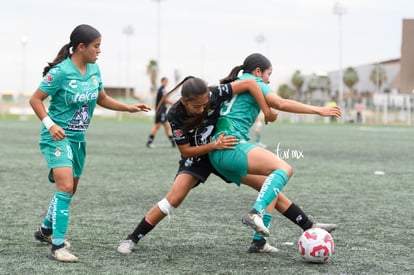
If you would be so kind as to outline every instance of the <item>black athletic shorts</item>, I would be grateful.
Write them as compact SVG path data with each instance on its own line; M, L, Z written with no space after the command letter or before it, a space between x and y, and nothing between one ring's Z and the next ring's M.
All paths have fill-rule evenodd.
M163 123L167 122L167 117L166 112L161 112L155 116L155 123Z
M232 182L224 178L212 165L209 160L208 155L204 155L200 157L188 158L186 159L182 158L179 162L179 167L177 175L182 174L189 174L195 177L198 181L194 187L200 184L200 182L205 182L211 173L212 173L223 179L227 184Z

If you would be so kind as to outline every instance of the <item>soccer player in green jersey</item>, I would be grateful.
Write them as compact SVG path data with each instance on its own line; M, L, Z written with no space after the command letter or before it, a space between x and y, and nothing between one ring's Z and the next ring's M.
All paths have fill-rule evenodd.
M293 172L292 166L268 150L249 142L249 131L258 116L260 109L255 101L247 92L236 96L224 103L216 126L215 137L222 134L235 136L240 140L233 150L209 151L210 160L215 169L228 179L239 185L250 174L266 176L252 210L242 217L242 222L255 230L258 235L269 236L268 226L271 220L271 210L275 208L269 206L286 184ZM282 98L275 94L268 85L272 67L271 62L263 55L257 53L249 55L245 60L243 64L234 68L227 77L220 81L226 83L244 79L255 79L261 88L269 106L278 110L295 113L312 114L329 117L339 117L341 113L339 106L332 106L320 107L303 104L299 102ZM240 71L244 71L242 75L238 76Z
M69 251L70 245L65 239L69 217L69 206L83 171L86 153L86 146L85 133L90 123L97 104L105 108L118 111L137 112L151 110L146 104L139 103L135 104L125 104L115 100L106 94L102 82L99 66L95 63L100 52L101 34L94 27L84 24L76 27L70 35L70 42L63 46L53 62L49 63L43 70L43 80L30 99L30 103L35 113L43 123L41 131L39 144L41 152L46 160L49 171L48 177L50 182L55 183L57 190L51 199L48 210L39 230L34 233L35 239L42 242L50 243L52 247L48 257L55 260L65 262L76 262L78 258ZM44 102L50 96L50 103L47 111Z
M219 117L222 103L243 92L249 91L253 98L258 98L264 107L265 121L274 121L277 117L266 104L264 97L258 84L254 79L248 79L215 86L209 86L201 79L193 77L187 77L172 90L163 96L166 98L182 84L181 97L170 109L167 116L172 128L175 141L181 154L178 170L173 183L167 195L151 208L137 225L133 232L129 234L125 240L121 241L117 249L119 253L127 255L134 251L137 243L155 228L160 221L173 212L184 200L190 191L202 182L204 183L212 172L227 182L230 182L214 169L209 160L207 153L214 150L232 150L237 142L237 137L220 135L217 139L213 139L215 126ZM318 227L331 231L336 228L336 224L315 223L309 219L305 213L287 198L284 194L280 193L269 207L275 209L304 230L313 227ZM248 252L253 253L274 253L280 251L275 247L271 246L261 235L256 235L249 247ZM259 175L249 175L243 178L243 183L259 191L266 177Z
M220 111L221 104L236 94L248 92L261 103L266 121L273 121L278 117L268 106L258 84L253 80L247 80L216 86L208 86L204 80L194 77L187 77L175 87L175 88L163 96L158 105L161 106L166 98L177 89L182 86L180 99L175 102L168 112L167 118L171 126L174 139L181 154L178 170L171 188L164 198L154 205L142 219L131 234L119 244L117 251L125 255L129 254L134 250L137 243L156 227L159 222L174 211L184 200L190 191L201 183L205 182L211 173L221 176L211 165L207 153L213 150L231 150L237 139L231 136L219 136L216 140L211 139Z

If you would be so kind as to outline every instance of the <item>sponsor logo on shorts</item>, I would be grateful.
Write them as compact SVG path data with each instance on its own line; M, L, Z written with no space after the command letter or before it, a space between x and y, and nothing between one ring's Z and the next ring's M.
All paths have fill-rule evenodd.
M61 150L61 148L57 147L55 150L55 154L54 152L55 157L60 157L62 155Z
M186 160L184 165L186 166L184 167L191 167L193 163L193 159L191 158L187 159Z

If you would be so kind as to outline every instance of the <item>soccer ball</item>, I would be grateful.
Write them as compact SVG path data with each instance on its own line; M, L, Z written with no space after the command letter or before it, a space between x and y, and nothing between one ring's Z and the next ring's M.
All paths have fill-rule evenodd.
M319 228L310 228L302 233L299 239L298 245L299 251L304 261L314 263L326 263L331 256L334 252L334 242L332 237L330 233L323 229Z

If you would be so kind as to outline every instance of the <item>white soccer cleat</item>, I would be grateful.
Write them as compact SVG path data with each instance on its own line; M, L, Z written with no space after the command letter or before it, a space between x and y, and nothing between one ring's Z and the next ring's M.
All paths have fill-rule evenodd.
M136 245L132 240L123 240L119 245L117 249L118 252L124 255L127 255L131 253L134 249Z
M261 234L261 235L266 237L270 235L270 233L267 227L264 225L262 217L258 214L246 213L241 219L242 223L252 228L256 233Z
M262 253L275 253L279 252L279 249L266 243L263 247L259 249L259 252Z
M49 259L58 261L63 262L75 262L79 259L74 255L72 254L64 247L61 248L50 252L48 256Z
M313 228L320 228L325 230L330 233L330 232L334 231L337 227L337 225L335 224L316 223L314 223L312 227Z

